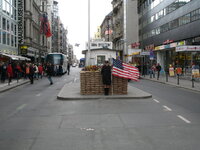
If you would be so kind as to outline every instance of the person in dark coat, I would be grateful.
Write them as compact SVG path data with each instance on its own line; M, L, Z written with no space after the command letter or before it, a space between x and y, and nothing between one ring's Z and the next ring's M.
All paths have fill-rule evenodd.
M54 66L50 63L48 63L46 67L46 71L48 80L50 81L50 85L54 84L53 83L52 78L51 78L54 73Z
M2 61L1 70L1 82L4 83L6 78L7 68L6 64L3 62Z
M70 70L70 63L68 61L67 67L67 71L69 76Z
M111 86L111 71L112 67L110 65L108 61L105 61L105 63L102 67L101 71L103 84L104 84L104 95L109 95L109 89Z
M159 80L160 72L162 68L161 67L159 63L158 63L156 67L157 73L157 80Z
M34 82L34 74L35 72L33 64L30 64L29 69L29 78L32 85Z

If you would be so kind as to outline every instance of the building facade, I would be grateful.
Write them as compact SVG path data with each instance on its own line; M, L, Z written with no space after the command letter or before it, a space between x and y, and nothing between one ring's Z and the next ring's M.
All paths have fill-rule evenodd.
M100 35L101 33L101 38L106 41L109 42L113 40L112 38L113 28L112 30L113 25L113 21L112 23L113 18L111 17L113 17L113 13L111 12L106 16L105 17L100 27L101 28L101 32Z
M4 54L17 55L18 55L18 18L18 0L14 0L10 1L6 0L0 0L0 53Z
M168 69L169 65L178 66L182 67L187 72L191 68L192 64L200 64L200 55L198 45L200 45L200 0L156 0L152 1L146 0L138 0L139 24L139 39L141 44L141 48L145 51L153 51L154 55L152 59L161 64L163 68ZM187 48L184 47L187 46Z
M138 32L138 20L137 5L137 1L129 0L114 0L112 1L113 9L113 21L112 19L113 25L113 31L112 35L113 45L114 49L122 51L119 54L121 59L122 59L127 62L131 60L133 58L128 54L130 53L129 50L131 45L139 41Z

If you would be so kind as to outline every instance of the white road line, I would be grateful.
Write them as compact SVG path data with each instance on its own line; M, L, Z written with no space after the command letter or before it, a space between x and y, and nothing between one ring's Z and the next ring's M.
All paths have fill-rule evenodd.
M172 111L172 109L164 105L162 106L164 107L166 111Z
M40 93L36 95L37 97L41 96L41 93Z
M67 79L64 79L65 82Z
M77 79L77 78L75 76L74 81L75 83Z
M189 124L192 122L188 120L187 119L180 115L177 115L177 117Z
M16 109L18 111L23 109L26 105L27 104L24 104L20 106Z
M153 99L156 103L160 103L158 100L154 99Z

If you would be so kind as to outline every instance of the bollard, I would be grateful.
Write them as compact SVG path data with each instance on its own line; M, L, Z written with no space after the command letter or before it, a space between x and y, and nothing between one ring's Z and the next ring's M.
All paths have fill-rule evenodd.
M166 82L168 82L168 72L166 70Z
M177 74L177 83L179 86L179 74Z
M19 81L19 75L17 71L17 84Z
M194 79L195 81L193 74L192 76L192 88L194 88Z

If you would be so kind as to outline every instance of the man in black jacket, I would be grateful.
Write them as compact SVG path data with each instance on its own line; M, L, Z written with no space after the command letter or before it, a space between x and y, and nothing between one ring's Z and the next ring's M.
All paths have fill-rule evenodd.
M48 63L46 69L47 77L50 82L50 85L54 84L53 83L52 78L51 78L54 73L54 66L50 63Z

